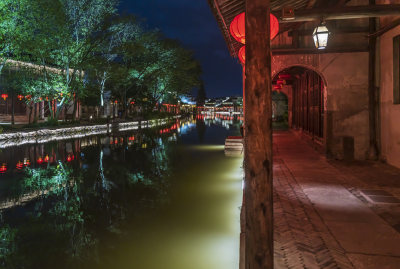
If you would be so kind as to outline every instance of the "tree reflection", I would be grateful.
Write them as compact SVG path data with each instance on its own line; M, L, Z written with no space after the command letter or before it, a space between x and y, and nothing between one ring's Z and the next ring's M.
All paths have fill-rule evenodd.
M34 168L24 167L23 175L8 185L12 192L8 192L8 199L15 204L3 210L3 217L0 221L0 268L75 268L87 263L101 262L102 252L113 247L119 239L124 237L125 226L139 223L142 217L149 214L168 201L172 148L168 139L169 135L162 136L149 131L135 136L134 142L128 134L107 138L99 138L95 142L78 152L73 147L75 159L69 163L59 159L51 164L43 165ZM46 151L57 151L52 148Z
M204 121L204 119L197 119L196 122L196 128L198 135L199 141L201 144L203 143L206 130L206 125Z

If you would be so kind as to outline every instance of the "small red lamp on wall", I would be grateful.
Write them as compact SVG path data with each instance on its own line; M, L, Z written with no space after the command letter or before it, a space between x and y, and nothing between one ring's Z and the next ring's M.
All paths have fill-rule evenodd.
M38 165L39 164L43 164L43 158L41 157L40 156L37 160Z
M7 170L7 165L8 164L4 163L0 166L0 173L5 173Z
M22 95L18 95L17 97L21 102L24 97L23 95Z
M5 101L8 97L8 94L4 93L5 94L1 94L1 99L2 97Z
M235 40L243 44L245 44L245 13L243 12L236 16L233 20L230 25L230 32L232 36L233 36ZM279 22L277 18L272 14L270 14L270 39L272 40L278 34L279 30Z

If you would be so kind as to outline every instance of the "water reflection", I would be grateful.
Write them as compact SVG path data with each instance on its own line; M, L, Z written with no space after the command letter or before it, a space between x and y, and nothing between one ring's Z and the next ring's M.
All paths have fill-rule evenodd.
M1 170L0 179L0 267L11 268L110 268L173 269L234 268L238 251L238 208L240 204L241 175L225 177L226 173L239 167L241 159L225 159L221 146L227 134L237 132L238 120L233 119L229 130L216 125L213 116L185 121L178 121L158 129L121 133L108 136L96 136L74 140L8 148L0 153ZM227 257L215 254L225 252L229 253ZM221 148L213 151L211 147Z

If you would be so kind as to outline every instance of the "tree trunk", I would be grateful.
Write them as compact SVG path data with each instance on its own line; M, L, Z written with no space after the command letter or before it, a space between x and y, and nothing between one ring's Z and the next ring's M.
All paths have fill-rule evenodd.
M73 117L72 115L74 122L77 118L77 114L76 116L77 112L78 100L76 95L75 97L74 100L73 115L72 113Z
M30 103L29 107L30 111L29 112L29 118L28 121L29 119L29 124L31 124L32 115L33 109L33 107Z
M11 111L12 109L11 114L11 124L14 125L15 123L15 98L14 89L11 94Z
M272 86L271 75L270 21L270 0L253 0L246 2L246 50L245 115L245 175L244 205L245 209L245 259L246 269L273 269L273 218L272 173L272 111L271 90Z
M37 121L37 105L35 102L34 107L34 118L33 122L36 123Z

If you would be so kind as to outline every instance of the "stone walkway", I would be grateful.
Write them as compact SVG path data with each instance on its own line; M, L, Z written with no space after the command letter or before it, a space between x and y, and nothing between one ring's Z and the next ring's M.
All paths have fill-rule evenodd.
M346 163L328 160L291 132L276 132L274 136L274 172L275 264L275 268L351 268L396 269L400 267L400 170L382 163L366 162Z

